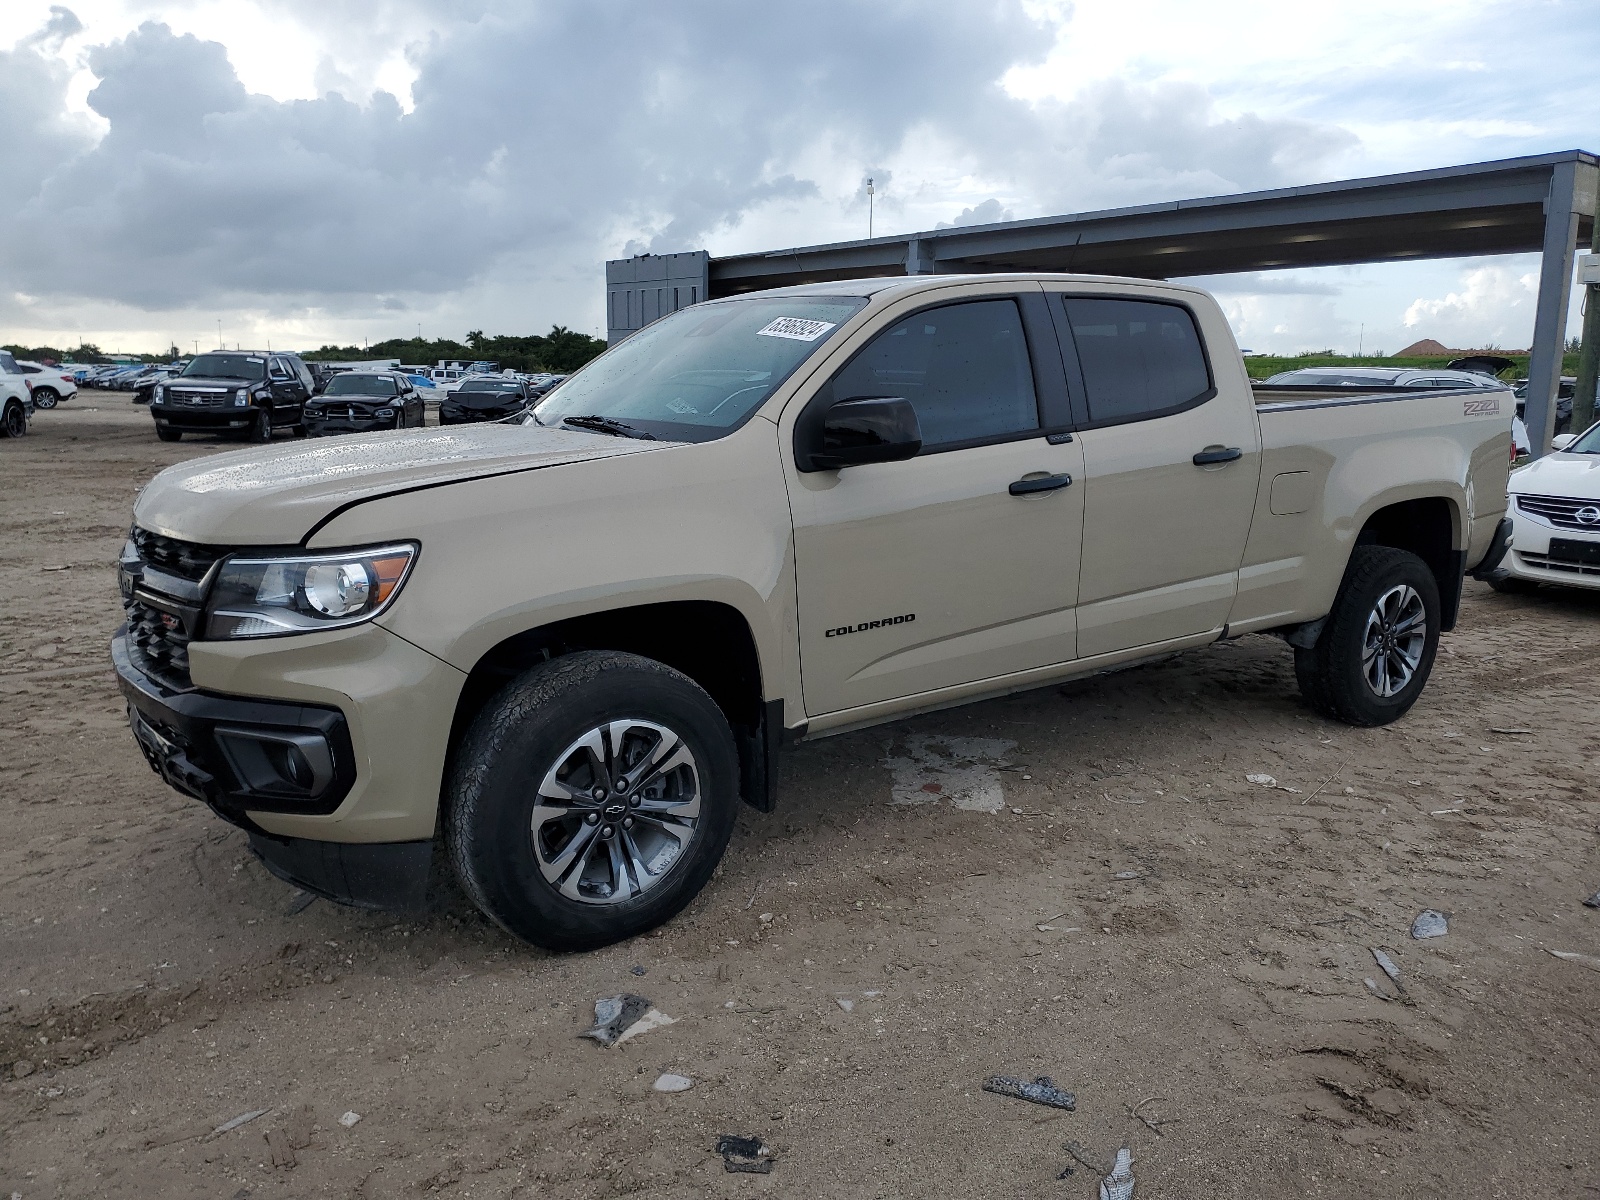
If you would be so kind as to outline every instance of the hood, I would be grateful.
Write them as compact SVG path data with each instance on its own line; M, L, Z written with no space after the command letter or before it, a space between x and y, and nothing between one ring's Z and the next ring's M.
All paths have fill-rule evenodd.
M221 454L173 466L154 477L135 502L134 521L140 527L165 536L212 545L286 545L300 543L316 525L338 509L398 492L671 447L677 443L644 441L567 429L492 424L354 435Z
M1600 454L1561 452L1557 451L1511 473L1507 491L1512 494L1530 494L1600 501Z

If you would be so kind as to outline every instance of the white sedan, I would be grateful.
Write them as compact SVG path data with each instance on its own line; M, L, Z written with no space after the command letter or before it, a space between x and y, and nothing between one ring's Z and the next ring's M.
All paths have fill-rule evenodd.
M1512 473L1508 487L1512 531L1508 551L1488 581L1501 592L1524 592L1542 583L1593 588L1600 588L1600 423L1577 435L1558 435L1552 442L1554 452Z

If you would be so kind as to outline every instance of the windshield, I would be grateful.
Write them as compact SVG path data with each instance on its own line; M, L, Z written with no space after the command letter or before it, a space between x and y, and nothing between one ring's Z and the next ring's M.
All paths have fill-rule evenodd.
M392 396L398 392L394 380L385 377L342 374L333 378L323 394L331 396L347 395Z
M1336 372L1321 372L1309 369L1299 369L1274 376L1265 381L1269 385L1326 386L1392 386L1399 375L1389 373L1375 373L1368 375L1359 375Z
M1565 448L1567 452L1574 453L1600 454L1600 423L1596 423Z
M457 392L518 392L522 385L514 381L488 380L469 380L461 385Z
M198 356L189 363L182 374L187 377L231 378L245 380L260 380L265 378L266 361L263 357L234 353L210 353Z
M539 404L535 416L542 425L556 425L567 417L601 416L669 441L708 441L724 435L747 417L798 367L867 302L859 297L805 295L743 298L697 305L672 314L643 329L566 380Z

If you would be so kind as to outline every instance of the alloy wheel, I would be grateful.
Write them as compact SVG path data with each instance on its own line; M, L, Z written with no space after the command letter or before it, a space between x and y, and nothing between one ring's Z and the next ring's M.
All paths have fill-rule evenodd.
M614 720L590 730L569 745L543 777L529 822L534 851L543 876L564 898L604 906L632 900L658 886L687 850L700 822L701 780L696 758L680 736L661 724L638 718Z
M1413 679L1423 656L1427 634L1426 611L1421 595L1408 584L1400 584L1382 593L1367 618L1363 638L1363 674L1369 688L1380 698L1387 699L1402 691Z

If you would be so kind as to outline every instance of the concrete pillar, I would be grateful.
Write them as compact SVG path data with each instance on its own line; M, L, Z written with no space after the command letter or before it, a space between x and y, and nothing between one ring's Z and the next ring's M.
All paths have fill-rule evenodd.
M1537 303L1524 416L1534 459L1549 453L1556 415L1555 399L1559 385L1567 315L1582 202L1577 174L1579 164L1568 162L1555 166L1545 204L1545 223ZM1591 179L1587 207L1592 210L1594 203Z
M925 245L921 239L913 238L908 241L905 268L907 275L934 274L935 268L932 247Z

